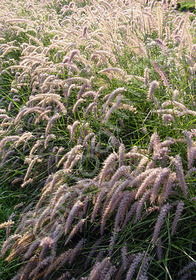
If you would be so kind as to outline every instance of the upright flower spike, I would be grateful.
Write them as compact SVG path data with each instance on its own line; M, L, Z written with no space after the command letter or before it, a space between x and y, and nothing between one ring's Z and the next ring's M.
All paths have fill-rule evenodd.
M145 87L147 87L149 83L149 69L146 67L144 70L144 75L145 83Z
M150 101L152 99L153 95L155 89L158 88L159 84L155 79L154 81L153 81L150 83L149 90L147 94L147 100Z

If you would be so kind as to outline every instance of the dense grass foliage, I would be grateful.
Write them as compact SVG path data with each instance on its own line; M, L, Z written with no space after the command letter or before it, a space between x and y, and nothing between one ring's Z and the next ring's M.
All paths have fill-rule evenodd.
M196 111L195 91L196 87L196 18L194 12L180 13L176 1L142 1L99 0L67 1L63 0L37 1L20 1L2 0L0 6L0 166L1 189L0 193L1 279L25 280L36 279L90 279L126 279L196 279L196 249L195 205L196 195L196 129L195 125Z
M196 8L196 4L194 0L189 1L185 0L180 0L182 1L178 1L177 7L179 11L191 11L195 13L196 11L195 6Z

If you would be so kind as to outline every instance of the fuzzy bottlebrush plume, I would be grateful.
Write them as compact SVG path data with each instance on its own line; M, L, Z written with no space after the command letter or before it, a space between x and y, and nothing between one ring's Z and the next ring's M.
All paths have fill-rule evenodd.
M90 86L91 82L91 81L85 78L81 77L72 77L67 79L64 81L67 83L77 82L82 83L88 84L86 85Z
M185 129L184 134L186 138L188 149L189 149L193 146L193 142L191 138L191 133L186 130Z
M113 205L113 203L115 204L117 198L122 195L121 199L122 198L125 196L124 190L129 187L131 186L131 181L132 180L128 179L123 181L120 180L115 182L115 183L112 188L111 188L109 193L105 205L108 207ZM133 201L136 193L136 191L131 191L133 192L128 191L130 196ZM109 206L108 204L109 202ZM104 209L105 211L105 208Z
M48 245L52 250L52 252L51 252L54 257L56 256L57 244L58 240L62 237L63 233L63 226L61 222L61 221L54 223L53 227L51 228L52 234L50 235L51 237L49 238L51 238ZM54 228L54 231L52 231L53 230Z
M99 90L97 93L94 91L88 91L84 93L82 93L82 97L86 98L87 97L93 97L95 102L96 100L97 102L97 100L99 96Z
M156 178L154 182L154 185L152 190L152 194L151 195L150 200L152 204L154 203L157 197L160 186L163 182L165 179L166 176L167 178L170 172L170 168L163 168L160 172Z
M85 137L83 141L83 145L87 150L88 152L89 146L90 138L95 136L95 133L91 132L92 133L88 133Z
M161 148L160 143L160 139L157 133L158 132L156 132L152 134L150 140L150 142L148 147L148 151L149 155L150 153L153 148L157 153L160 153L160 146Z
M108 110L103 121L104 124L108 119L109 119L111 114L117 109L118 109L119 106L122 98L123 96L122 95L118 95L116 102L116 104L115 102L109 110Z
M145 254L141 264L139 272L137 276L138 279L140 280L144 279L148 280L147 274L148 266L149 268L149 263L152 259L152 257L148 255L149 254L145 252Z
M81 99L78 99L73 108L72 111L74 113L77 111L78 107L81 103L85 101L83 98L79 98Z
M69 265L71 265L76 256L81 250L84 245L85 241L84 239L81 239L73 249L68 249L70 250L66 251L59 256L53 263L52 261L50 265L44 272L44 279L47 279L48 276L52 271L60 268L65 264L69 262Z
M38 266L37 264L36 268L33 269L29 275L30 279L33 278L35 277L32 277L38 275L39 271L43 269L44 267L49 265L52 261L52 257L50 256L41 261L39 261Z
M42 226L47 220L48 220L52 210L50 206L49 206L44 209L42 209L42 212L37 220L36 220L33 231L33 234L36 234L40 228L40 231Z
M100 231L101 233L101 235L103 235L105 227L106 222L109 216L115 209L117 207L121 200L123 195L122 192L117 192L115 196L113 194L113 196L105 210L102 215Z
M44 148L47 149L48 143L49 141L53 139L54 141L56 139L56 135L52 134L49 134L46 138L44 142Z
M136 214L134 222L135 223L140 219L143 208L144 203L145 203L150 196L152 192L152 189L150 189L146 191L145 192L140 200L138 201L136 210Z
M65 226L65 235L67 234L75 217L75 216L83 205L83 203L82 202L78 200L74 205L71 210L67 219Z
M86 241L86 240L82 238L77 244L74 248L72 254L70 255L69 264L70 265L72 264L76 256L82 249Z
M30 175L32 169L36 162L40 162L39 163L43 161L37 156L36 156L34 157L29 161L29 159L28 157L25 161L25 163L28 162L29 164L29 166L25 175L24 179L23 184L29 179L29 175Z
M43 141L42 139L38 139L34 145L32 147L29 153L29 156L25 158L26 163L30 163L34 156L34 152L38 150L39 147L43 145Z
M59 209L62 208L62 207L66 200L70 197L71 194L68 190L67 192L61 195L57 201L57 197L53 203L53 209L51 213L51 218L50 218L51 220L54 219L55 215L57 214Z
M139 264L142 260L144 256L145 252L141 253L136 254L134 259L127 272L126 277L125 279L128 280L134 279L133 278L135 271L137 268Z
M56 166L59 160L60 154L64 151L64 147L60 146L62 147L54 147L52 151L52 152L56 152L57 151L56 155L55 156L55 162Z
M158 260L161 261L163 256L162 243L161 238L159 238L156 245L156 249Z
M118 227L117 229L115 229L111 237L109 245L109 249L108 251L110 258L113 252L114 248L114 247L117 237L118 233L120 230Z
M77 50L72 50L71 54L70 52L69 63L70 63L76 54L78 55L79 54L79 50L75 49Z
M130 209L126 215L126 216L123 223L122 228L123 230L124 228L132 218L137 209L138 205L139 207L138 201L137 201L133 203Z
M20 136L7 136L1 140L0 145L0 153L5 144L7 144L7 142L11 142L16 141L20 139Z
M2 161L1 162L0 167L3 167L6 163L7 162L11 159L9 158L13 158L11 157L16 154L16 152L13 148L12 150L10 150L2 157Z
M172 187L175 181L176 181L176 177L177 177L175 172L171 173L170 173L167 179L163 184L163 189L161 194L159 195L158 200L161 205L169 196L172 190Z
M2 123L6 121L9 121L14 119L5 114L0 114L0 119L3 119L3 122ZM8 110L9 112L9 109Z
M23 147L23 151L24 151L28 141L31 139L33 139L36 137L30 132L26 132L22 134L20 138L16 143L15 146L18 147L23 141L24 143Z
M87 218L83 219L81 219L73 228L65 243L65 246L69 243L72 238L76 235L79 230L81 231L81 230L83 226L86 221Z
M42 194L39 200L36 205L35 209L35 213L38 213L38 211L42 204L45 200L49 194L50 194L54 191L55 187L55 185L59 180L60 176L61 178L61 173L58 173L58 172L54 175L49 175L48 180L47 179L44 187L42 191Z
M99 262L94 265L94 267L91 272L89 276L89 279L93 280L97 280L104 276L103 274L105 267L108 267L107 271L108 269L109 271L110 265L111 267L110 258L104 258L99 264ZM104 279L103 277L102 279Z
M91 217L91 222L94 222L95 219L97 214L98 214L99 211L102 206L102 202L107 194L108 190L105 188L103 188L98 195L95 203Z
M186 106L180 102L173 100L175 101L169 100L165 101L163 104L162 102L161 108L164 108L170 105L177 105L175 106L182 110L185 114L190 111L186 108Z
M123 166L124 165L125 157L125 148L124 144L120 144L118 154L119 152L119 167Z
M177 179L178 177L179 183L180 185L182 190L185 197L187 197L187 184L186 184L184 175L182 163L180 155L176 155L175 158L171 158L171 163L173 163L176 169Z
M158 88L159 84L155 79L154 81L150 83L149 90L147 94L147 99L148 101L152 99L154 90L157 88Z
M68 90L64 92L64 94L65 98L69 98L71 95L71 93L72 89L76 88L76 85L75 84L71 84L68 89Z
M45 137L47 137L50 130L55 121L61 117L60 114L57 113L51 117L47 124L45 131Z
M34 124L34 125L38 124L41 120L44 120L49 121L50 119L51 118L47 115L51 112L51 109L49 108L47 109L38 115L39 116L35 119Z
M119 205L117 213L115 218L114 227L114 231L117 231L119 227L120 222L122 223L124 219L124 217L126 213L128 206L134 201L134 197L135 193L134 191L132 192L128 191L124 191L123 193L123 197Z
M163 82L164 86L170 87L171 86L169 82L167 77L166 76L166 75L163 71L158 65L156 65L158 64L153 61L151 61L152 64L157 72L160 76Z
M27 105L29 105L33 103L34 101L41 100L38 104L39 105L50 103L56 103L59 108L60 108L61 112L65 115L67 114L67 111L63 104L60 100L61 100L61 98L58 94L50 93L46 93L44 94L38 94L33 97L31 95L29 102L28 100Z
M66 173L67 172L71 172L73 167L77 164L78 160L80 160L82 156L82 152L81 150L82 146L81 145L77 145L66 155L68 155L67 160L63 165L63 167Z
M113 99L119 94L127 90L123 87L124 88L119 88L115 90L110 94L104 97L103 102L107 97L107 101L104 103L103 108L103 113L105 114L106 109L111 102L112 100Z
M136 194L135 199L136 199L145 191L148 186L152 184L155 180L155 179L160 172L162 173L162 168L155 168L144 180L140 186Z
M141 186L142 181L148 176L151 174L149 173L155 172L155 173L152 174L155 174L156 172L158 168L147 169L146 167L146 170L142 172L138 175L130 182L130 186L134 187L134 186L138 187Z
M32 241L33 239L33 234L28 232L27 232L22 236L21 237L21 238L16 241L15 242L15 243L12 248L12 250L8 257L7 256L6 261L10 262L11 261L18 255L20 255L24 253L25 249L24 244L28 244L27 243Z
M189 271L191 269L195 267L196 266L196 262L194 261L191 262L187 265L182 268L178 273L178 277Z
M136 168L131 172L131 176L136 177L142 172L145 167L146 164L148 163L149 159L147 156L142 156L141 159L138 164Z
M104 179L104 176L105 178L107 174L108 176L108 170L110 174L111 170L110 167L111 169L111 167L115 162L118 158L117 154L115 153L113 153L109 155L108 158L107 157L103 164L103 168L100 173L99 178L99 185L101 185Z
M185 202L182 201L178 202L176 211L172 225L171 234L171 236L173 236L175 231L176 231L177 225L182 212L184 207L184 203Z
M112 280L114 276L114 275L117 270L116 265L115 267L114 265L110 267L108 271L102 278L104 280Z
M169 114L164 114L163 113L162 118L166 126L170 123L174 121L174 119L173 115Z
M26 116L28 114L35 112L39 114L44 113L42 112L46 109L36 106L32 108L23 107L18 114L15 119L14 122L15 125L19 123L22 117L22 116Z
M174 101L178 101L179 93L179 91L177 89L173 91L173 99Z
M114 186L115 182L118 181L121 176L124 176L126 178L131 179L130 172L130 167L128 166L122 166L118 168L118 169L112 177L110 181L110 185L111 187Z
M188 169L192 169L191 168L193 165L194 161L196 157L196 147L191 138L191 133L186 130L185 129L184 134L186 138L187 144L187 151L188 165Z
M187 178L191 176L192 173L193 175L196 171L196 167L194 167L189 170L188 171L186 175Z
M154 246L156 242L157 242L159 234L160 231L165 218L169 210L170 210L172 206L168 203L164 205L163 205L160 211L160 213L158 217L156 222L154 231L152 239L152 244L154 244Z
M0 229L5 228L6 228L7 231L7 228L14 224L14 221L10 220L11 221L5 222L0 224ZM6 234L7 239L8 238L8 234Z
M57 168L58 167L66 160L66 162L64 164L64 169L68 169L70 166L72 162L76 157L79 153L81 156L82 145L76 145L76 146L72 148L69 152L65 154L57 164Z
M94 109L94 116L96 117L97 116L96 111L97 113L97 102L93 102L90 104L89 105L85 111L85 116L87 116L88 115L91 110L92 112L93 107Z
M69 250L62 253L61 254L58 258L56 258L54 262L51 262L51 263L44 272L44 279L47 279L48 275L50 275L52 271L55 271L53 270L58 269L67 263L69 260L73 250L71 249L69 249Z
M4 256L7 250L11 248L12 245L11 242L16 239L22 238L23 237L19 234L15 234L13 235L12 235L4 242L2 247L1 250L1 256Z
M128 262L127 249L127 245L123 246L121 249L121 253L123 265L124 270L126 270L127 266L128 266Z
M26 260L30 258L34 252L39 246L41 241L39 240L35 240L30 246L25 254L23 258L23 260Z
M74 140L75 136L75 131L77 126L81 124L80 123L79 121L76 121L72 124L74 125L68 125L67 128L69 130L71 139Z
M116 67L111 67L113 68L106 68L102 70L99 71L99 73L111 73L116 72L120 74L121 75L125 76L126 74L126 72L125 71L121 69Z
M145 86L146 88L148 86L149 82L149 70L150 69L146 68L145 67L144 72Z

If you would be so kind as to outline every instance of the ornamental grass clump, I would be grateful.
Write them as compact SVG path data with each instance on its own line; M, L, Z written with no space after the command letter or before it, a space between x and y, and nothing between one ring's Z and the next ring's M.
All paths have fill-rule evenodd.
M1 251L2 263L9 263L0 275L1 279L7 279L7 270L9 279L21 280L40 279L167 279L190 279L195 277L195 140L195 68L196 60L195 21L192 13L182 14L175 10L176 2L162 1L122 1L118 0L102 1L46 1L17 2L3 0L1 4L0 20L0 176L2 183L2 194L5 188L15 198L11 204L12 213L7 217L2 216L0 227L2 238ZM5 196L1 203L10 204Z
M94 263L94 259L88 260L88 255L83 253L82 249L77 249L78 244L82 244L84 250L88 252L88 247L85 249L84 237L88 231L102 240L104 247L103 256L108 256L112 259L115 250L119 250L117 244L119 237L121 231L126 231L127 226L133 226L145 219L148 213L160 212L153 230L152 231L152 245L151 253L156 244L169 211L173 208L176 203L175 201L167 202L169 197L174 195L177 197L182 197L186 195L178 179L177 169L175 179L171 184L170 191L167 195L167 201L163 201L162 197L164 193L170 177L173 158L168 157L168 167L160 167L161 160L164 155L162 151L165 147L160 145L160 156L154 161L154 168L148 168L148 161L139 174L134 175L136 167L133 163L137 157L139 166L143 154L138 150L135 154L135 148L127 153L124 148L124 165L118 167L122 157L122 145L121 145L113 160L113 170L110 169L110 174L103 172L112 154L110 154L106 160L102 171L92 179L78 180L75 185L70 185L66 184L67 174L72 171L63 168L53 174L45 185L41 196L37 204L27 212L23 214L22 218L15 233L6 240L2 248L1 255L5 255L8 250L10 250L7 260L11 260L19 253L27 263L19 270L19 276L28 269L28 273L32 276L47 278L67 263L68 270L76 255L83 257L84 263ZM183 201L178 203L176 212L171 227L171 237L173 235L183 209ZM138 253L138 261L136 267L136 260L131 264L129 269L124 271L127 280L131 278L141 259L144 254ZM37 260L31 269L29 264L34 260L37 255ZM116 263L115 268L115 272L119 272L120 267ZM85 266L82 265L80 273L85 272ZM84 236L76 245L79 236ZM27 244L27 238L32 241ZM111 232L111 237L108 239L109 232ZM154 143L152 148L156 147L156 143ZM99 252L98 245L96 245L98 252ZM77 150L77 145L73 150ZM70 158L74 162L74 157ZM113 225L111 219L115 221ZM12 243L16 238L16 243ZM164 143L159 140L160 144Z

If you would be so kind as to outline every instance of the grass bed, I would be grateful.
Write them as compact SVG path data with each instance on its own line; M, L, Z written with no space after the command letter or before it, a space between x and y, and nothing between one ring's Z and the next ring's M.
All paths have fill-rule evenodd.
M175 1L94 1L46 1L16 2L3 0L1 4L0 23L0 167L1 188L0 193L1 279L23 280L38 279L90 279L126 279L195 279L196 249L195 204L196 194L195 189L196 129L195 125L196 51L196 18L193 12L183 13L179 12ZM181 10L187 4L180 3Z

